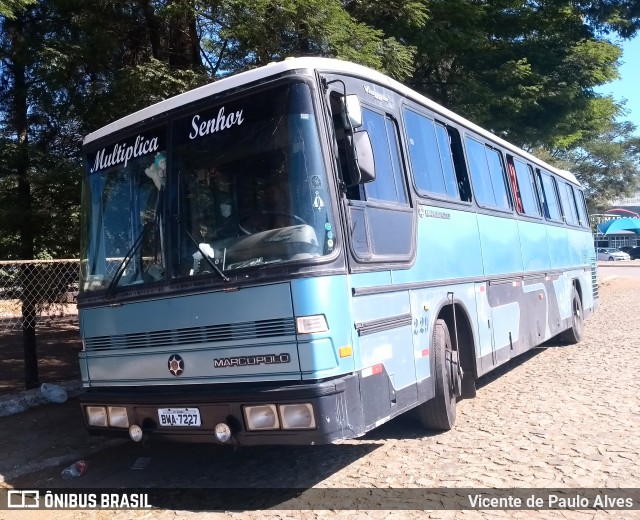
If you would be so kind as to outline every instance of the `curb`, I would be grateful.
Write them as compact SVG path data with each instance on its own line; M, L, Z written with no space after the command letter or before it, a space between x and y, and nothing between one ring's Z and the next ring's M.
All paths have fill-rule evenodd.
M597 263L598 267L640 267L640 263L638 261L630 260L609 261L599 260Z
M40 388L28 389L15 394L0 397L0 417L8 416L20 413L30 408L51 402L42 393ZM58 386L62 387L67 393L67 397L75 397L83 392L82 381L78 380L72 380L59 383Z

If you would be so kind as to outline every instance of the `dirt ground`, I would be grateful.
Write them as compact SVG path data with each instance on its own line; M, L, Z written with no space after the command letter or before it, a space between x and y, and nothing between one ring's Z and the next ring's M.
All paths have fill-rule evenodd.
M36 338L39 379L40 383L55 383L80 378L78 355L81 349L81 343L78 327L74 320L57 321L49 325L39 325L36 332ZM16 332L5 332L0 334L0 396L25 389L24 351L22 333Z

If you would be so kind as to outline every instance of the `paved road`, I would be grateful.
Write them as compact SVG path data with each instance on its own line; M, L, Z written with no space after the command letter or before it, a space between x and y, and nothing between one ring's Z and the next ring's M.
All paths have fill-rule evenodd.
M550 346L538 348L482 380L476 399L460 402L455 430L437 435L424 432L411 417L401 417L386 424L363 438L325 447L273 447L230 449L212 446L155 445L146 451L131 443L108 449L92 456L90 470L78 480L62 481L58 467L15 480L14 487L109 487L150 486L166 488L228 486L330 488L432 488L436 487L515 488L640 488L640 334L640 278L607 278L605 269L601 269L601 309L587 321L583 343L572 347ZM216 513L206 518L420 518L506 518L640 518L640 511L509 511L439 511L428 513L417 511L277 511L287 502L263 503L277 510ZM161 520L201 514L167 509L141 512L94 511L94 519L149 518ZM28 517L15 512L0 512L0 519L29 518L49 519L52 513L30 512ZM54 517L64 520L82 518L78 511L57 511ZM148 459L145 469L131 469L141 456ZM256 496L247 491L248 504Z

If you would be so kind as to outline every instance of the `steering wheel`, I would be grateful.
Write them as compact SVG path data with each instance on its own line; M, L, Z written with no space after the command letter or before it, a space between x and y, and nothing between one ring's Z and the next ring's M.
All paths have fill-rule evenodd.
M296 214L286 212L266 210L262 210L250 214L240 219L238 226L244 234L249 235L262 231L272 229L270 223L266 225L264 217L275 217L279 216L287 218L298 224L307 225L306 221Z

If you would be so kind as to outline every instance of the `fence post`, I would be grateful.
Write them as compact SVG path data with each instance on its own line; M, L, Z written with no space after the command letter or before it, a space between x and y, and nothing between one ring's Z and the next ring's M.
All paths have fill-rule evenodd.
M37 357L36 334L36 306L34 286L35 278L30 271L34 270L34 264L26 263L21 266L22 290L21 298L22 302L22 326L24 357L25 381L25 388L30 389L39 386L38 361Z

